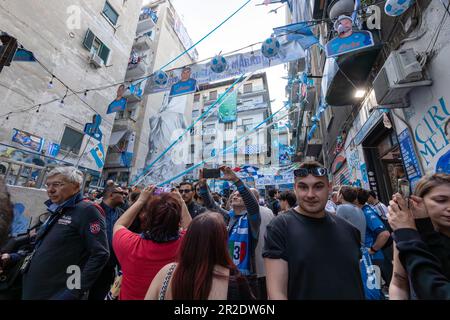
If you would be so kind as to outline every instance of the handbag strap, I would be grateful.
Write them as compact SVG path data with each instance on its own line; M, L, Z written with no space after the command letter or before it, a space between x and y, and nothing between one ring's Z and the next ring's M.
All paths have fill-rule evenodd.
M165 297L167 290L169 282L174 271L176 266L175 262L174 264L171 265L166 275L165 276L161 289L159 295L159 299L157 300L165 300Z

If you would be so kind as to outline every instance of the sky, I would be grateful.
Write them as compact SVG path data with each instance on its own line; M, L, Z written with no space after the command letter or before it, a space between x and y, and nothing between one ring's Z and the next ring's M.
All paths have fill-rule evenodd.
M199 54L199 60L215 56L220 52L227 53L247 46L251 44L263 41L273 33L273 28L285 25L286 5L278 3L269 5L255 6L264 2L263 0L252 0L251 2L196 47ZM246 2L246 0L171 0L194 44L223 21ZM284 65L279 65L266 69L269 85L270 100L276 100L272 102L272 111L274 112L282 107L283 103L286 99L285 94L285 87L288 80L281 78L287 75ZM260 50L261 44L253 46L254 50ZM276 13L270 11L280 7ZM144 5L152 1L144 0Z

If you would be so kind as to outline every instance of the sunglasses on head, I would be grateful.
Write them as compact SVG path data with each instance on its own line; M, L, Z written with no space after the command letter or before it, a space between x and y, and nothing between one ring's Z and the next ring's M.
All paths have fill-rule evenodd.
M316 177L320 177L327 176L328 172L326 168L320 167L317 167L313 168L301 168L294 170L294 176L297 177L305 177L309 175L310 174Z

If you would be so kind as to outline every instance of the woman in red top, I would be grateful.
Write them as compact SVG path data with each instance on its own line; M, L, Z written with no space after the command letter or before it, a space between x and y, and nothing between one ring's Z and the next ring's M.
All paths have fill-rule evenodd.
M191 220L188 210L180 194L176 191L169 193L163 193L157 196L153 195L156 186L149 186L142 191L138 199L119 219L114 226L113 235L113 247L123 273L119 300L143 300L147 290L153 279L160 269L168 263L175 261L177 251L184 233L183 229L187 228ZM137 235L128 229L139 213L142 223L143 233Z
M215 212L207 212L195 217L189 227L183 240L178 254L177 263L171 263L162 268L155 277L146 294L146 300L207 300L249 300L254 298L246 278L240 274L237 268L232 261L228 249L228 234L222 215Z

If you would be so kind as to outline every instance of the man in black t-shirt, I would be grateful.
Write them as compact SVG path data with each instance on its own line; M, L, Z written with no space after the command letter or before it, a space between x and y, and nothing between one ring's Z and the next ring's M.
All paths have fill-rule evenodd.
M267 227L263 256L265 260L268 295L269 299L364 299L364 293L359 265L360 255L360 233L356 228L343 219L325 211L329 191L331 187L327 177L327 171L319 162L303 162L295 172L295 191L299 205L286 213L275 217Z

